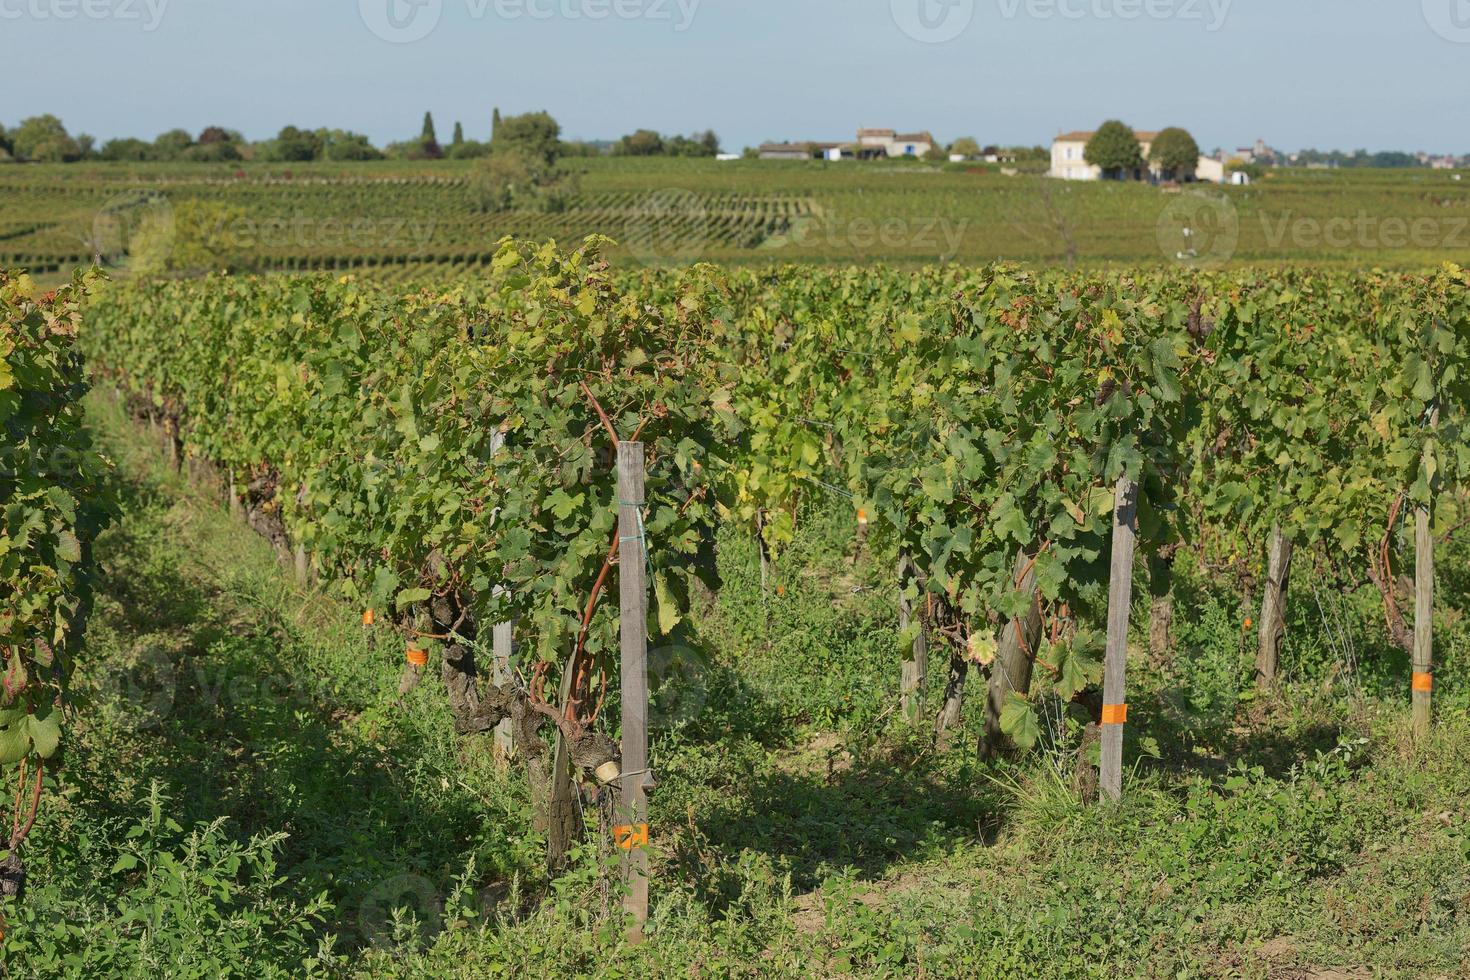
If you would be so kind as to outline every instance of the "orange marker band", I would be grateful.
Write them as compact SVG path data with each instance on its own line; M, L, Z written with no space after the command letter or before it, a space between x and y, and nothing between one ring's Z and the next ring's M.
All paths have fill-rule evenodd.
M1418 672L1413 673L1412 686L1413 691L1418 692L1427 693L1432 692L1434 684L1433 673Z
M1123 725L1127 722L1128 707L1126 703L1116 705L1104 705L1102 709L1102 725Z
M362 622L364 626L372 626L375 621L375 612L372 608L365 610L362 616Z
M649 827L647 823L635 825L622 825L614 827L614 840L618 848L631 851L634 847L647 847L649 843Z
M419 667L425 667L428 663L428 655L427 651L418 649L408 649L406 652L406 661L411 665Z

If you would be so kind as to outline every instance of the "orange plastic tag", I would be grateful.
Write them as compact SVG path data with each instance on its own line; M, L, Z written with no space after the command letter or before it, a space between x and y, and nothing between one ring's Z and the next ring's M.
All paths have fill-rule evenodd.
M1412 682L1412 690L1416 692L1427 693L1432 692L1433 688L1433 675L1429 673L1414 672Z
M868 518L865 509L859 509L857 513L857 520L860 525L868 525Z
M375 621L375 611L370 608L363 612L362 617L362 624L365 626L372 626Z
M649 843L649 828L647 823L635 825L623 825L614 827L614 837L617 848L630 851L636 847L647 847Z
M428 663L428 654L425 650L409 648L406 652L406 661L411 665L419 667L425 667Z
M1126 703L1116 705L1104 705L1102 709L1102 725L1123 725L1127 722L1128 707Z

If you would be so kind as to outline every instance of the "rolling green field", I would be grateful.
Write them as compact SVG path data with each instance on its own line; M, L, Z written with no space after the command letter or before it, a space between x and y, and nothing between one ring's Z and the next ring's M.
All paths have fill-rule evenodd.
M726 263L980 262L996 259L1089 266L1187 261L1208 264L1289 262L1344 266L1422 267L1445 261L1470 262L1470 184L1445 171L1273 171L1250 187L1190 187L1179 193L1144 185L1071 184L983 165L872 164L605 158L565 160L562 167L578 176L570 205L560 213L478 211L481 182L474 162L265 165L110 164L0 167L0 265L55 276L90 261L98 250L108 262L125 266L128 256L116 226L139 207L208 202L221 208L218 233L251 270L368 270L397 279L475 270L489 261L495 242L505 235L570 242L596 232L619 240L624 261L658 265L704 260Z

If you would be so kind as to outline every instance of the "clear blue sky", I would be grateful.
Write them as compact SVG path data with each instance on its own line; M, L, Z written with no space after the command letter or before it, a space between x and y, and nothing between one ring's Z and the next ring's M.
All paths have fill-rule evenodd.
M551 110L569 137L613 138L640 126L681 133L713 127L731 150L767 139L849 137L859 125L931 130L943 141L970 134L987 143L1044 143L1061 129L1089 128L1114 115L1141 129L1184 124L1204 147L1246 145L1259 136L1282 148L1470 150L1470 0L0 0L0 123L47 111L101 139L220 124L263 139L287 124L352 128L380 142L416 135L424 110L433 110L442 139L460 119L473 139L487 136L492 111ZM368 28L369 21L391 33L390 11L409 34L434 25L421 40L390 44ZM925 43L926 23L940 36L965 26L951 41Z

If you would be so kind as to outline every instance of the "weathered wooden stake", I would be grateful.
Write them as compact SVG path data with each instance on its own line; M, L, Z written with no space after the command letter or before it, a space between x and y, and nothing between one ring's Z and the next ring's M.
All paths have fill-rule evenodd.
M502 686L510 681L510 660L513 650L514 622L508 621L492 626L493 659L493 683L497 686ZM494 755L498 762L507 763L514 755L514 739L512 722L507 718L496 727L494 739ZM498 430L492 434L491 445L492 456L498 455L504 447L506 438L504 431ZM494 593L498 598L506 593L502 586L495 586Z
M1433 666L1434 544L1432 529L1432 513L1430 507L1422 506L1416 509L1416 559L1415 582L1416 586L1412 694L1412 719L1414 738L1419 741L1428 735L1432 716Z
M1127 719L1126 670L1129 619L1132 597L1132 580L1137 528L1137 485L1125 475L1119 478L1115 492L1115 510L1113 526L1103 704L1099 787L1103 797L1115 802L1121 799L1122 787L1124 727Z
M928 667L928 648L925 627L920 616L918 630L912 642L911 656L903 661L901 675L901 715L909 725L917 725L924 716L924 688ZM899 559L898 574L900 593L899 605L900 633L909 631L915 619L913 604L903 593L908 580L911 561L906 554Z
M1294 546L1278 524L1273 525L1268 554L1267 579L1265 585L1258 633L1258 652L1255 669L1256 683L1259 688L1268 688L1275 684L1278 672L1280 647L1285 635L1285 611L1290 569Z
M629 944L641 943L649 905L648 812L646 793L648 778L647 586L647 547L643 524L645 468L644 445L625 441L618 448L620 625L621 653L622 762L623 774L620 781L619 822L614 840L623 851L623 879L629 891L624 901L625 912L633 919L628 934Z

